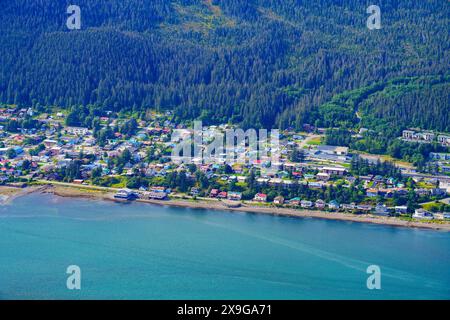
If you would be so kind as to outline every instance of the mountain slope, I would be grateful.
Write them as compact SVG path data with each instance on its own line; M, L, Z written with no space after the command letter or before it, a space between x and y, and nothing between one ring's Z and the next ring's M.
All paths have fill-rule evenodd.
M103 110L129 110L140 111L150 108L173 110L179 119L201 118L205 122L235 122L245 126L293 126L300 128L304 123L325 122L319 108L330 101L335 95L400 77L445 76L450 65L448 24L450 9L447 1L381 1L383 29L370 31L366 27L368 1L315 0L178 0L170 2L165 0L77 0L82 16L82 30L70 31L65 28L67 0L8 0L0 12L0 96L0 102L8 103L57 105L63 107L93 104ZM441 96L432 101L436 110L433 117L445 117L448 110L448 88L433 93ZM388 109L395 105L395 100L385 100ZM417 90L417 96L428 95L427 91Z

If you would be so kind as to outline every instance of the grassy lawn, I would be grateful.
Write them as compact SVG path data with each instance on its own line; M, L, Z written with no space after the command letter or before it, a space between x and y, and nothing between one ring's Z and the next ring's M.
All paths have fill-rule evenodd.
M420 181L416 183L417 188L427 189L431 189L435 187L433 184L430 184L423 181Z
M111 184L111 187L114 188L126 188L127 178L123 176L116 176L113 178L117 181L113 181L116 183Z
M411 163L394 158L388 155L384 155L372 154L369 153L356 150L350 150L351 153L365 155L376 158L380 159L382 161L386 161L394 163L399 166L407 167L410 168L414 168L414 167Z
M306 144L309 145L320 145L322 142L322 138L320 137L316 137L318 138L313 138L307 141Z
M446 211L446 212L450 211L450 205L447 205L441 202L428 202L430 203L425 203L421 205L423 209L433 212Z

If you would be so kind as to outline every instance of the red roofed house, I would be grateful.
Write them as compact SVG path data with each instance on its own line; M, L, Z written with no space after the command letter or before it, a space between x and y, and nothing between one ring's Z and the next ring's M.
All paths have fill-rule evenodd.
M262 202L267 202L267 195L262 193L257 193L254 198L253 200L255 201Z

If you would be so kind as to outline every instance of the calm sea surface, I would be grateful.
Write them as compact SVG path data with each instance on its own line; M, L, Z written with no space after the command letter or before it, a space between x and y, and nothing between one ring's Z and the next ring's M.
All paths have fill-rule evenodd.
M300 219L252 214L164 207L145 204L122 204L111 202L61 198L51 195L32 194L15 200L12 204L0 206L0 299L329 299L420 299L450 299L450 233L315 219ZM71 264L81 267L81 290L68 291L66 270ZM366 268L371 265L378 265L381 269L381 290L368 290Z

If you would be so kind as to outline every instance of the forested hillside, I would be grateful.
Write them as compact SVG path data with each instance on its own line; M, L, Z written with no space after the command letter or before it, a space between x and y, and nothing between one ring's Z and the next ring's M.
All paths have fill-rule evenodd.
M0 103L55 105L66 108L82 105L95 105L101 110L131 110L139 112L149 108L172 110L179 119L201 118L205 122L234 122L246 126L272 126L301 128L305 123L327 126L342 125L359 125L355 110L347 109L343 113L336 99L341 95L379 85L384 86L395 79L417 79L409 85L388 86L372 94L358 106L363 117L361 125L376 127L388 123L400 128L412 122L414 126L449 131L449 82L450 52L449 47L450 3L444 0L377 0L382 12L382 30L369 30L366 26L367 8L373 1L349 0L124 0L8 0L0 2ZM66 26L68 4L80 5L82 30L68 30Z

